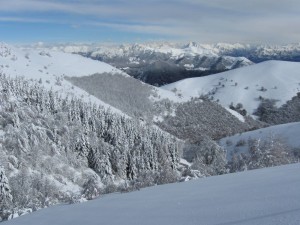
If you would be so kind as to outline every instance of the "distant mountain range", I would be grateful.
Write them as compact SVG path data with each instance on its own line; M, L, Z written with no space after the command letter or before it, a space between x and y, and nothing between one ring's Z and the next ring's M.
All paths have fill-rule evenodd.
M59 50L70 53L80 54L87 57L108 63L122 70L132 76L149 84L159 86L171 83L186 78L204 76L242 67L269 60L300 61L300 44L294 44L278 46L272 45L229 44L223 43L206 45L193 42L187 44L169 43L128 44L118 45L100 45L94 44L88 45L80 44L76 45L72 44L47 46L54 50Z

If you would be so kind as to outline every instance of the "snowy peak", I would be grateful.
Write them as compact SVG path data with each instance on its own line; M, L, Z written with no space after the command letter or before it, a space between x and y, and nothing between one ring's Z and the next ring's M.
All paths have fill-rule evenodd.
M200 46L195 42L191 42L187 44L186 48L194 48L192 47L197 48Z

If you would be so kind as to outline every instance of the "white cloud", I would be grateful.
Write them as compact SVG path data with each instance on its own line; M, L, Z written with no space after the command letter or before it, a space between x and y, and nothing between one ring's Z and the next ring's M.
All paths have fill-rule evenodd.
M73 25L74 21L63 16L63 21L56 20L51 17L51 13L56 12L56 13L72 15L72 19L78 17L76 21L76 28L83 26L102 26L123 31L137 32L137 33L169 35L175 38L180 38L204 42L283 42L299 42L300 32L300 0L253 0L249 1L239 0L145 0L117 0L113 1L103 0L68 0L64 1L52 0L0 0L0 13L10 14L13 16L4 17L0 17L0 21L33 22L41 22L64 23ZM45 12L45 17L36 19L27 15L32 14Z

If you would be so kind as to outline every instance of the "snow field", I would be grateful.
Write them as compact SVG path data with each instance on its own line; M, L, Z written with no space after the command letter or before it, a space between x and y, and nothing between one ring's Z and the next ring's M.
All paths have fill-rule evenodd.
M283 166L270 168L212 177L181 183L165 185L142 189L142 190L125 194L110 194L98 199L80 204L56 206L27 215L7 222L8 225L65 225L70 224L75 225L90 224L88 225L108 224L112 225L117 224L131 225L135 224L144 225L162 224L165 225L180 225L184 224L189 225L223 225L227 224L260 225L280 225L284 224L297 225L300 223L300 191L299 193L300 179L299 172L300 168L300 164L294 164Z

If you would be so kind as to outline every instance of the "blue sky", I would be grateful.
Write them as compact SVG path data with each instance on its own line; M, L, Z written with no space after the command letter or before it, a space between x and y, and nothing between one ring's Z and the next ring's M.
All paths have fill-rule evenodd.
M232 43L238 42L243 43L291 43L300 42L300 0L253 0L249 1L241 0L112 0L9 0L0 0L0 40L11 43L29 43L42 41L51 43L60 42L139 42L159 40L184 41L194 41L205 43L227 42Z

